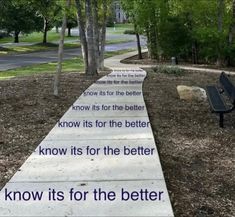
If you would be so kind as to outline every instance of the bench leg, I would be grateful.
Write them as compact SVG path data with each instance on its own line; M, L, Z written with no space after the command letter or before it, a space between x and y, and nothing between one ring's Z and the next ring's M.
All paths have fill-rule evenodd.
M220 113L220 127L223 128L224 127L224 123L223 125L224 118L223 113Z

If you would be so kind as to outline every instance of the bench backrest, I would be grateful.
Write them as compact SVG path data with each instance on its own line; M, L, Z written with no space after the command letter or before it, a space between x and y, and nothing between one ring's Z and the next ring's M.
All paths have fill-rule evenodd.
M234 105L235 103L235 86L229 77L223 72L222 72L220 76L220 82L223 87L224 90L227 94L233 103Z

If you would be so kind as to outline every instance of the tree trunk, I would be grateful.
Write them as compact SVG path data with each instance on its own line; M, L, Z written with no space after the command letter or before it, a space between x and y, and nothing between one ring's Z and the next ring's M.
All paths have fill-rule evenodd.
M222 40L221 38L223 30L223 24L224 8L224 0L218 0L218 30L220 38L219 39L219 43L217 45L217 60L216 65L221 66L223 62L222 53L221 54L222 47L221 42L222 44Z
M93 75L97 74L96 57L95 52L96 50L94 41L94 23L92 7L92 0L86 0L85 7L86 14L87 20L87 36L88 54L88 75Z
M218 0L218 31L221 32L222 32L223 28L223 20L224 6L224 0Z
M136 32L137 43L138 53L138 57L139 59L143 59L141 47L140 39L140 35L137 33Z
M85 19L82 13L82 7L81 0L76 0L77 12L77 16L79 27L79 34L81 43L82 51L83 58L85 67L85 73L88 74L88 48L86 35L85 30Z
M14 32L14 43L19 43L19 34L20 32L16 30Z
M104 57L105 47L106 37L106 33L107 17L107 0L104 0L102 1L103 5L103 20L101 32L101 42L100 49L99 64L99 68L100 70L104 70Z
M148 52L148 58L151 58L151 52L150 39L149 28L146 28L147 44Z
M73 36L71 34L71 27L68 27L68 37L69 37Z
M93 28L94 40L95 56L96 65L96 69L99 69L99 58L100 54L99 51L100 53L99 36L100 38L99 34L99 30L98 15L98 4L97 0L93 0Z
M154 27L155 24L150 23L150 25L148 29L148 41L149 57L152 59L158 59L158 47L157 36L157 32L156 27Z
M43 35L43 43L47 43L47 39L48 25L49 23L47 19L45 18L44 17L44 22Z
M195 39L192 44L192 63L194 64L198 64L198 47L197 42Z
M56 96L60 95L59 94L60 78L62 69L62 65L64 49L63 50L64 44L64 42L66 27L67 22L66 11L63 18L63 20L60 35L60 39L58 53L58 58L57 71L55 75L54 84L54 95ZM66 7L70 7L71 1L72 0L67 0L67 2Z
M235 41L235 0L233 0L232 5L232 20L231 24L229 28L228 42L228 46L231 51L233 45ZM231 55L230 52L226 59L227 65L227 66L231 66L231 61L232 63L231 56Z
M141 48L140 37L139 33L138 33L136 24L134 24L134 28L137 41L138 56L138 59L143 59L142 54Z
M60 27L56 26L56 33L59 33L59 28Z
M158 53L159 48L158 37L158 13L159 13L157 8L151 7L151 10L149 11L148 18L148 26L147 24L148 32L148 42L149 54L151 59L158 59Z
M233 44L235 41L235 0L233 0L233 8L232 6L233 10L232 17L232 22L230 28L230 35L229 40L230 44Z

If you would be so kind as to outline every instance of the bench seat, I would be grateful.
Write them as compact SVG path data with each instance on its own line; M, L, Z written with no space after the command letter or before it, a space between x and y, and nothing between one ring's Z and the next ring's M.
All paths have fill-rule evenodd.
M227 111L228 109L222 97L221 98L221 94L220 92L216 86L207 86L206 89L207 89L207 93L210 105L213 112L218 113Z
M229 76L222 72L219 79L220 83L221 90L216 86L207 86L206 89L209 102L211 108L211 112L219 114L220 118L220 127L223 127L223 121L225 112L226 113L232 112L235 108L235 86L232 81L233 80L230 80ZM227 95L226 99L225 95ZM228 101L229 103L226 102Z

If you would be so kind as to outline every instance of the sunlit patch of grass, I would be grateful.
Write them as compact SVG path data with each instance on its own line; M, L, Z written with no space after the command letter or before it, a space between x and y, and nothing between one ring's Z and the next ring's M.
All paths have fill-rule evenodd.
M19 36L19 40L20 42L33 43L41 43L43 39L43 33L41 32L33 32L33 33L21 35ZM130 30L134 29L133 24L127 23L125 24L115 24L115 28L113 27L109 27L107 28L107 32L111 34L124 34L122 33L126 30ZM48 33L47 38L48 42L54 42L59 40L60 38L60 34L55 32L54 30L50 30L52 31L48 31ZM14 41L14 37L5 37L7 38L2 38L0 39L0 43L13 43ZM66 34L65 39L65 41L76 39L80 39L79 38L78 36L74 36L68 37Z
M34 33L26 34L25 34L19 37L19 41L21 42L32 43L38 43L42 42L43 38L43 33L41 32L32 32ZM50 30L52 31L48 31L47 40L49 42L58 41L60 38L60 34L55 32L56 31ZM14 38L12 37L8 37L0 39L0 43L12 43L14 42ZM70 36L72 37L65 36L65 41L68 40L79 38L78 36Z
M123 31L129 30L133 30L134 28L133 24L129 23L125 23L127 24L115 24L115 27L109 27L107 28L107 32L110 34L122 34L125 32Z
M115 44L124 43L131 42L134 40L130 39L116 39L114 40L108 40L107 39L106 44Z
M49 63L37 64L29 66L17 68L18 69L13 69L1 72L0 73L0 78L3 78L13 76L24 76L38 74L44 74L42 73L50 74L56 72L57 62L51 62ZM70 60L65 60L62 64L62 71L65 72L70 72L79 71L83 70L84 65L81 57L77 58L74 58Z
M111 51L105 53L105 58L108 58L114 56L119 55L130 52L137 50L135 49L125 49L125 50Z
M11 76L1 77L0 75L0 80L7 80L15 77L16 76Z
M7 54L9 52L5 51L0 51L0 54Z

